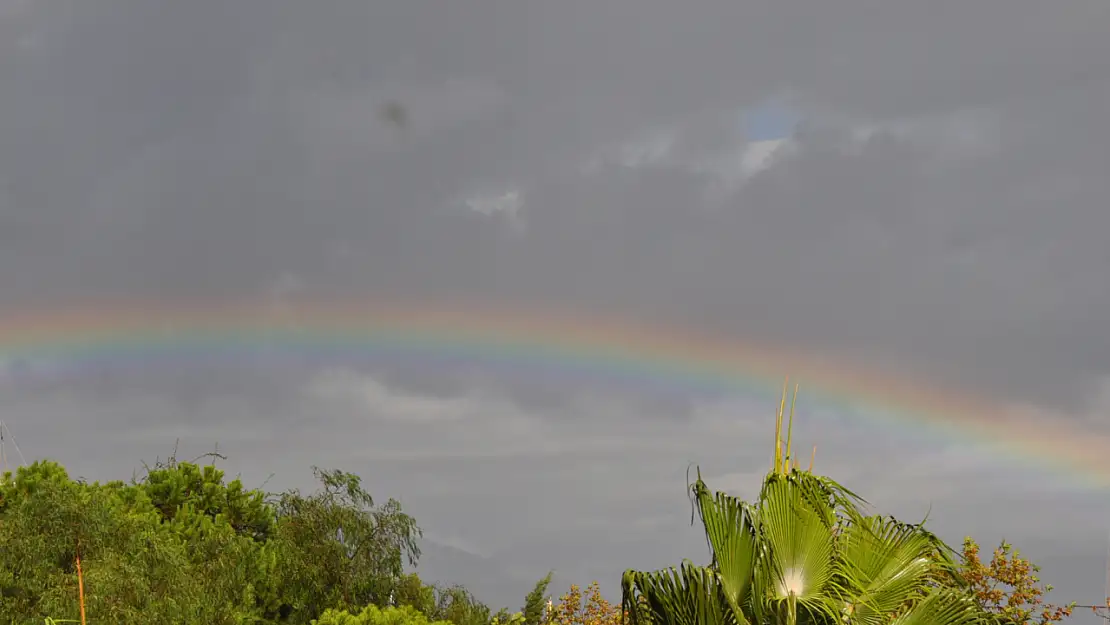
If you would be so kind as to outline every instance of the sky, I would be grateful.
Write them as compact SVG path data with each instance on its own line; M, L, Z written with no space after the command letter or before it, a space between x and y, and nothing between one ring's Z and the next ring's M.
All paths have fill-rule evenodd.
M451 302L463 297L507 310L563 311L775 345L841 362L845 370L880 373L1020 408L1043 423L1110 433L1110 210L1110 126L1104 119L1110 88L1110 3L1100 0L865 1L661 0L294 1L0 0L0 315L78 310L93 303L254 301L263 311L326 298ZM250 486L310 488L312 464L358 472L377 498L397 497L426 530L424 577L464 582L490 603L518 606L535 581L554 568L557 591L598 578L611 597L625 568L656 568L706 556L683 491L689 463L698 463L711 486L751 496L768 462L773 394L709 396L506 373L478 362L419 367L410 362L265 362L218 362L172 369L153 364L118 373L88 369L61 382L17 359L0 366L0 412L27 458L51 457L90 479L121 477L179 444L182 457L219 449ZM987 545L1005 537L1041 564L1058 600L1100 602L1104 587L1110 503L1105 493L1074 487L1084 465L1051 472L1035 459L986 450L989 440L931 436L905 424L869 422L829 406L799 414L798 441L819 444L817 468L852 486L881 511L922 518L953 543L969 533Z

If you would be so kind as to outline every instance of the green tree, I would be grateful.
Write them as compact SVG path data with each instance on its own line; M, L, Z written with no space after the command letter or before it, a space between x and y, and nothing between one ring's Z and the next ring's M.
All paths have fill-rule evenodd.
M187 540L178 525L165 523L144 492L119 482L102 485L71 480L61 466L52 462L40 462L20 469L0 486L0 588L0 613L17 623L40 622L46 617L76 618L78 614L76 560L80 554L85 576L87 610L90 618L119 623L152 621L162 623L236 623L249 614L251 607L242 600L243 586L224 573L242 568L243 552L232 543L237 538L228 526L224 533L212 528ZM189 513L180 516L180 524L188 523Z
M458 625L489 625L491 618L489 607L479 601L462 585L453 585L442 588L434 584L425 584L415 573L401 576L392 588L392 603L397 606L410 606L433 620L446 620Z
M393 590L393 604L397 606L410 606L422 613L429 616L435 615L438 605L437 590L435 586L425 584L415 572L400 577Z
M540 625L544 618L547 599L546 592L551 582L553 573L549 572L546 576L537 582L533 588L526 596L522 610L517 612L510 612L508 608L503 607L490 618L490 625Z
M312 621L313 625L454 625L448 621L429 621L428 617L411 606L389 606L382 608L370 604L357 614L353 614L345 610L329 609L322 614L319 619Z
M327 471L314 467L313 471L323 488L307 496L293 489L282 494L276 499L279 578L287 598L281 613L289 622L304 623L329 608L353 609L358 606L386 604L390 594L404 573L404 564L415 565L421 552L417 543L422 533L411 516L403 512L399 503L392 499L380 506L375 506L373 499L363 488L357 475L337 470Z
M549 572L546 576L537 582L532 591L527 594L523 608L524 625L538 625L542 622L546 605L546 593L552 579L553 573Z
M525 625L525 615L521 612L509 613L507 609L499 612L498 614L491 618L490 625Z
M240 478L224 484L224 472L213 465L201 466L186 462L178 463L173 455L166 463L159 462L135 483L141 486L153 504L166 520L172 521L181 509L188 506L194 511L225 523L238 533L257 541L264 541L271 537L274 527L274 509L265 503L265 493L259 490L245 490Z
M491 618L490 609L476 598L464 587L460 585L453 585L442 589L438 593L435 618L451 622L455 625L489 625Z
M0 478L0 622L20 625L79 617L76 561L80 554L89 622L227 625L241 622L306 624L329 608L384 604L394 590L405 593L404 565L416 563L418 528L394 500L376 507L356 476L339 471L316 471L323 489L310 495L289 491L270 501L259 491L244 489L238 479L225 483L223 472L213 467L169 460L128 482L91 483L72 479L59 463L39 461ZM429 615L450 614L461 625L488 625L489 610L459 586L440 591L412 576L421 606Z
M713 555L708 567L684 562L681 567L652 572L627 571L623 577L623 607L635 625L738 625L836 623L915 625L967 625L993 622L993 616L982 608L958 577L954 552L921 525L902 523L890 517L865 516L859 509L860 498L831 479L798 468L791 447L793 407L784 444L781 433L786 396L785 389L776 422L774 460L757 499L751 504L721 492L711 493L699 474L691 491Z

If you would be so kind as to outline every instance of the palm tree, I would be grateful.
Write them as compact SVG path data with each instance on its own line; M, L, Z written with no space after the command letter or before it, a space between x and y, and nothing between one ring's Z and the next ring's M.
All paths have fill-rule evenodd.
M786 396L785 386L776 421L773 463L754 504L720 492L711 493L699 474L691 489L713 557L708 567L686 561L679 567L650 572L628 570L623 577L623 605L632 625L804 625L814 624L875 625L966 625L994 623L992 616L982 609L957 578L954 552L921 524L905 524L890 517L866 516L858 506L867 502L831 479L801 468L792 457L791 439L794 408L792 401L785 445L781 437Z

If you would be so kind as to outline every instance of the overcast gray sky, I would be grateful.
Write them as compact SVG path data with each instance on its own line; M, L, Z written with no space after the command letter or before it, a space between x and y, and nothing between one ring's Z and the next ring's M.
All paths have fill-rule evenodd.
M1103 0L862 1L425 0L0 0L0 314L136 298L141 301L363 297L476 298L495 305L571 309L809 350L850 363L1035 410L1047 424L1067 423L1106 432L1110 401L1110 123L1110 4ZM246 368L230 363L170 371L151 366L124 375L93 371L55 384L7 361L0 406L25 455L61 459L77 474L109 479L170 450L180 436L184 455L203 453L218 441L231 470L267 487L310 486L310 464L358 471L379 497L399 496L429 533L426 577L455 577L493 603L518 605L535 579L556 568L558 589L597 578L613 593L623 568L663 566L705 556L682 490L688 463L699 462L713 486L750 494L767 462L772 405L753 397L654 396L593 384L499 375L476 362L460 369L338 362ZM905 428L867 429L848 414L801 414L800 440L821 443L817 467L850 484L884 511L930 518L954 542L969 533L990 544L1004 535L1044 564L1058 599L1101 600L1110 506L1105 495L1070 488L1066 477L965 443L917 438ZM403 126L381 114L391 102L404 107Z

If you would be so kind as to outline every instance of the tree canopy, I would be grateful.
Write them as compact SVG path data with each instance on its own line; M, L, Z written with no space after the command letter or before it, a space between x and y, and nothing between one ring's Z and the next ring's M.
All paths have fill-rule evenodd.
M72 619L79 617L76 562L82 558L87 613L101 622L221 623L308 623L329 608L344 609L386 604L392 594L420 581L403 575L405 566L418 562L420 529L395 499L377 506L356 475L336 470L313 469L321 488L310 495L293 490L273 495L244 487L239 479L226 481L220 468L172 460L148 469L141 478L103 483L75 480L56 462L40 461L7 474L0 484L0 615L16 623L41 623L45 618ZM421 592L432 592L434 607L455 617L457 625L472 625L463 618L470 609L488 621L488 609L462 590L421 587Z

